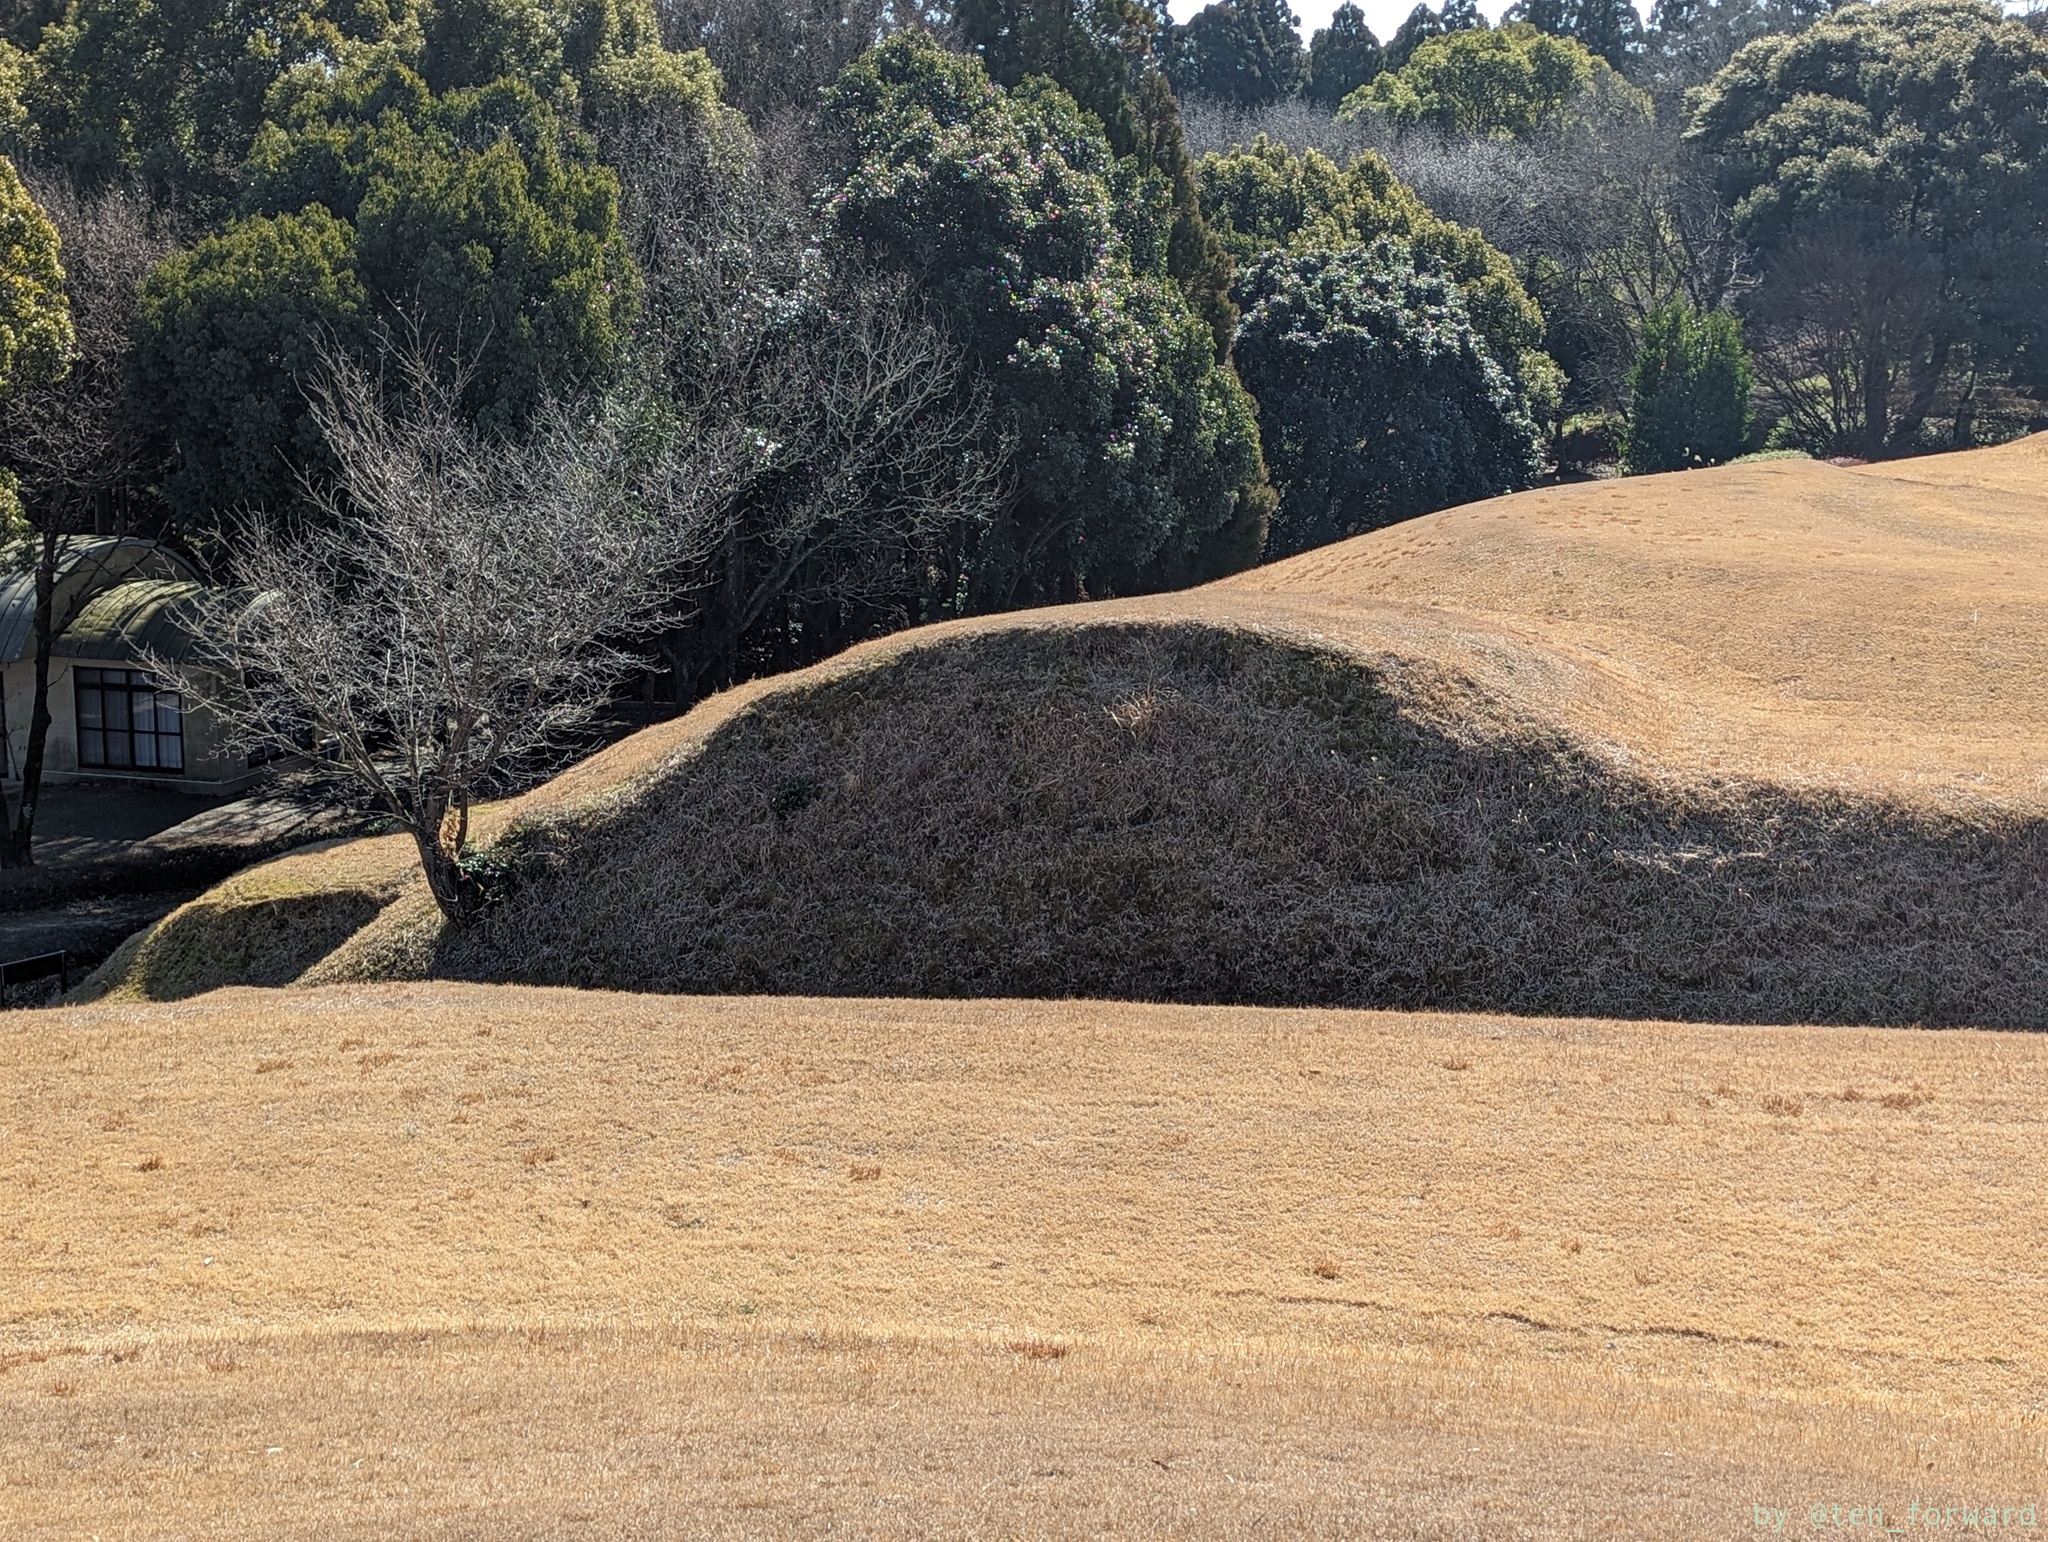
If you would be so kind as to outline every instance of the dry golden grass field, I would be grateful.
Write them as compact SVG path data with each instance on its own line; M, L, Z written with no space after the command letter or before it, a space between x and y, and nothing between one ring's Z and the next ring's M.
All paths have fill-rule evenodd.
M2040 1505L2048 1446L2048 1273L2038 1173L2048 1106L2048 1042L2036 1036L1058 1003L686 999L438 984L216 993L178 1005L109 1004L0 1018L0 1511L10 1535L584 1536L686 1534L1664 1536L1750 1535L1756 1504L1807 1515L1809 1506Z
M399 838L333 844L252 868L135 938L63 1010L0 1016L0 1536L1112 1535L1721 1537L1887 1530L2032 1534L2048 1495L2048 1039L2010 1029L2048 1025L2048 436L1995 450L1853 469L1790 461L1546 490L1432 516L1189 593L927 628L714 699L483 815L519 882L475 934L444 932Z

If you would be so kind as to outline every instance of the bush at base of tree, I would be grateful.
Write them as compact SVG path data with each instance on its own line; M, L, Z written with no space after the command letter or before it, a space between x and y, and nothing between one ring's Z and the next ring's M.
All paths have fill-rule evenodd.
M1243 311L1236 351L1240 372L1258 402L1261 434L1282 498L1268 543L1271 556L1291 554L1422 513L1530 486L1539 470L1538 433L1519 393L1476 333L1457 285L1445 276L1418 272L1407 247L1384 238L1370 247L1269 254L1240 274L1236 294Z
M1654 312L1645 322L1639 352L1629 377L1631 412L1621 451L1627 468L1634 473L1662 472L1721 464L1742 454L1750 445L1752 376L1738 321L1724 310L1701 314L1679 301Z

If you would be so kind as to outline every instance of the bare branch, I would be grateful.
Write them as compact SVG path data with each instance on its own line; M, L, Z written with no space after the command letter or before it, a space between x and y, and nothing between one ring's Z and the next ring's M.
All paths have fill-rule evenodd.
M459 923L472 917L480 898L462 865L470 804L572 744L621 679L642 662L630 645L651 626L679 574L701 554L710 484L721 468L685 458L650 433L644 397L543 403L523 440L504 444L482 435L457 413L461 379L418 350L388 355L388 390L341 356L327 358L313 411L341 470L319 526L288 534L259 519L243 521L234 550L239 592L203 600L194 626L207 651L196 669L158 660L155 665L252 745L294 741L366 789L413 834L438 902Z

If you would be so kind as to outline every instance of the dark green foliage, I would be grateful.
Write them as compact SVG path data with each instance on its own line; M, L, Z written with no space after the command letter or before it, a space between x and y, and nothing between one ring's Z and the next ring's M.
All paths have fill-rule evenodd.
M2003 372L2036 389L2048 387L2048 41L1976 0L1894 0L1845 8L1796 37L1769 37L1745 46L1698 99L1689 137L1725 165L1737 232L1751 244L1764 276L1752 313L1764 332L1759 365L1797 440L1808 448L1876 454L1911 446L1931 417L1948 416L1961 443L1985 379Z
M488 85L500 79L521 81L556 108L573 109L620 60L659 58L659 28L648 0L248 0L72 0L61 19L41 32L31 106L43 152L91 183L137 174L153 193L212 217L239 191L239 167L274 109L273 91L292 93L375 62L417 69L435 92Z
M1475 0L1444 0L1440 14L1443 31L1447 34L1477 30L1486 30L1488 25Z
M320 344L354 348L377 323L409 326L476 368L464 406L487 430L515 431L544 392L603 383L614 368L633 311L638 279L617 238L617 179L524 83L508 80L435 98L410 70L387 63L272 96L280 120L262 130L242 173L241 219L156 274L141 318L139 360L172 462L165 495L183 521L204 524L241 505L283 508L295 499L291 466L317 466L323 453L308 421L304 392Z
M1240 275L1236 296L1244 312L1237 349L1240 371L1259 404L1260 431L1283 499L1268 543L1274 555L1290 554L1418 514L1528 486L1538 472L1537 432L1515 387L1476 334L1456 284L1444 276L1417 272L1407 247L1385 238L1370 247L1268 254Z
M290 508L299 497L298 472L319 475L329 467L324 440L307 412L303 387L315 376L322 347L355 347L364 336L369 300L359 275L354 227L316 205L300 214L241 220L163 263L145 286L136 322L145 341L137 353L138 400L149 407L169 462L164 489L167 502L203 525L240 510Z
M66 9L63 0L0 0L0 40L26 51L34 51L46 27L60 19Z
M1419 269L1446 275L1458 284L1471 321L1491 354L1525 394L1535 415L1546 416L1555 403L1559 379L1556 364L1543 353L1544 316L1520 283L1511 260L1476 231L1440 218L1373 152L1359 153L1345 169L1313 149L1298 155L1261 135L1249 146L1205 157L1199 169L1204 209L1227 248L1240 263L1249 264L1269 250L1363 247L1384 235L1405 245Z
M1572 6L1571 0L1519 0L1503 16L1504 23L1522 22L1553 36L1571 36Z
M1709 81L1743 45L1768 35L1796 36L1832 11L1829 0L1656 0L1646 34L1644 55L1632 74L1659 98L1661 119L1665 102L1682 117L1684 91Z
M528 0L438 0L425 16L424 43L419 68L427 83L437 92L484 86L503 77L537 83L556 81L564 74L563 39L554 19Z
M1308 81L1309 65L1297 31L1297 21L1283 0L1217 0L1174 31L1168 76L1176 91L1230 103L1248 109L1261 108L1298 95Z
M1137 154L1141 132L1137 107L1132 95L1132 58L1145 56L1158 20L1144 7L1121 0L959 0L953 11L954 23L993 81L1008 89L1037 74L1055 81L1080 107L1098 117L1117 155Z
M1638 473L1670 471L1720 464L1747 450L1751 420L1751 369L1737 320L1724 310L1701 314L1679 301L1653 312L1643 324L1639 353L1629 378L1631 410L1622 452L1629 470Z
M1348 93L1370 82L1385 66L1385 52L1358 7L1347 0L1332 15L1330 27L1315 32L1309 49L1309 78L1304 94L1313 103L1332 113Z
M1394 70L1404 67L1422 43L1434 37L1442 36L1445 30L1440 17L1424 3L1418 3L1387 43L1384 55L1384 68Z
M1266 492L1251 405L1165 269L1171 212L1163 182L1113 158L1097 124L1044 80L1005 93L974 60L947 53L922 33L904 33L855 62L827 96L828 121L854 150L829 209L835 260L897 268L912 277L991 384L1000 431L1012 442L1016 485L1008 516L983 555L976 602L985 605L1150 587L1220 565L1206 554L1220 541L1234 545L1233 562L1255 557Z
M1171 208L1166 267L1193 309L1209 327L1218 359L1226 357L1237 319L1229 297L1230 262L1203 219L1177 105L1167 80L1151 59L1159 17L1136 0L958 0L954 23L997 84L1011 89L1035 74L1051 79L1100 122L1114 155L1134 158L1139 171L1157 173L1168 185Z
M1524 23L1550 35L1574 39L1618 71L1628 69L1642 56L1645 44L1644 26L1631 0L1520 0L1503 16L1504 23Z
M358 48L399 44L418 23L406 0L252 0L73 0L61 20L42 33L30 103L43 152L91 184L137 174L155 194L212 211L234 196L238 168L263 121L266 98L279 81L298 67L324 68Z
M1633 0L1572 0L1569 11L1570 35L1618 71L1628 71L1643 54L1646 34Z

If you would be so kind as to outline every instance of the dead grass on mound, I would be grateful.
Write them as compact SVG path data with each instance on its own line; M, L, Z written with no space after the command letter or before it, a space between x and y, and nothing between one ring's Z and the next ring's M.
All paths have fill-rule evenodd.
M1499 714L1470 685L1408 661L1363 659L1209 625L1105 625L958 637L761 697L623 798L519 828L524 887L470 935L445 935L422 903L397 909L312 978L439 975L653 991L1064 997L1461 1008L1743 1021L2048 1024L2048 921L2038 903L2048 832L1993 805L1939 812L1756 784L1655 781Z
M324 842L260 865L230 879L128 939L75 990L72 1001L102 999L178 1000L229 984L287 985L377 917L412 875L417 863L409 839L403 836Z
M440 985L270 992L13 1014L0 1029L0 1504L53 1531L336 1535L598 1531L1123 1531L1242 1532L1670 1535L1748 1531L1752 1503L2038 1502L2048 1404L2048 1303L2035 1166L2048 1114L2048 1042L2036 1037L1069 1004L673 999Z

